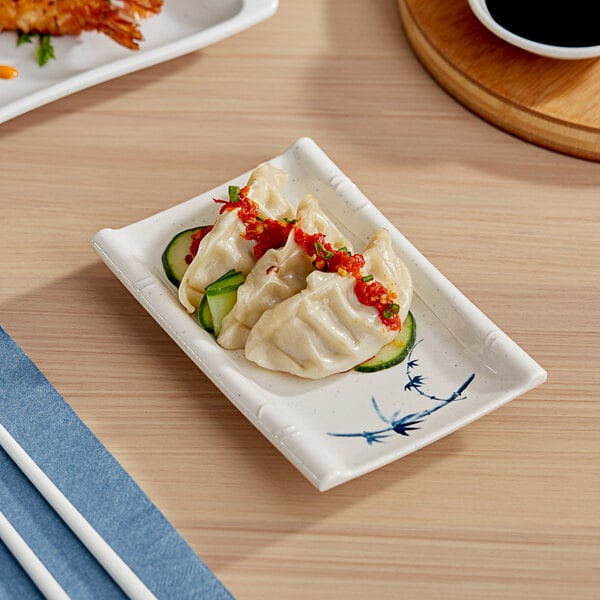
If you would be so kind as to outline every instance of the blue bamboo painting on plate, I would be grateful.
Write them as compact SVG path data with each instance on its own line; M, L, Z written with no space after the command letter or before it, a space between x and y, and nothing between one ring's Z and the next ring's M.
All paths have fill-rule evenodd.
M466 399L464 393L475 378L475 373L471 374L457 389L446 396L439 396L427 393L423 388L425 380L423 375L415 374L415 369L420 366L418 358L413 358L413 353L422 340L418 340L410 351L407 357L405 373L408 381L404 386L405 392L414 392L423 398L437 403L431 408L402 415L400 409L389 416L384 415L373 395L371 399L372 407L378 417L386 426L375 430L355 432L328 432L328 435L341 438L362 438L370 445L377 443L382 443L388 438L395 434L409 436L411 431L420 430L420 425L431 415L455 402Z

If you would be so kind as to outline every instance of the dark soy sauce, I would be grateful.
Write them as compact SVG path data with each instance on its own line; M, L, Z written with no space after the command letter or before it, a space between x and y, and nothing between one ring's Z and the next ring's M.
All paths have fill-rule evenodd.
M572 47L583 47L600 45L600 20L598 16L600 4L597 0L569 0L565 2L555 3L550 0L486 0L487 7L493 19L500 25L509 31L531 41L555 46Z

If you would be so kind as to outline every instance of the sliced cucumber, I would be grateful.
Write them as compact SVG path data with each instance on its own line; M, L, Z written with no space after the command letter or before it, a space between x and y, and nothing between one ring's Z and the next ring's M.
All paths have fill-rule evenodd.
M210 295L215 295L222 291L227 290L232 287L238 288L244 280L244 275L239 271L231 269L206 287L206 293Z
M355 367L355 370L363 372L374 372L392 367L402 362L406 357L415 343L416 333L416 324L413 316L410 311L402 325L401 331L393 341L382 347L380 351L372 358Z
M211 314L206 295L204 295L199 306L197 313L199 322L203 329L211 333L215 332L214 331L214 326Z
M237 299L237 289L244 281L244 276L240 271L231 270L211 284L206 287L204 299L206 299L206 306L201 313L199 309L199 318L203 327L208 330L204 325L202 319L208 324L209 320L205 314L208 309L212 323L212 330L215 336L218 336L221 330L224 317L231 311L235 304Z
M170 281L178 287L188 266L186 258L190 253L190 249L193 234L210 226L202 226L185 230L174 236L165 249L162 255L162 262L165 273Z

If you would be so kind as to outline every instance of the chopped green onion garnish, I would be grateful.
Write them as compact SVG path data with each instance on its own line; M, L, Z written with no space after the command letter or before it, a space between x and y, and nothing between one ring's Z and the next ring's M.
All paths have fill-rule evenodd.
M368 274L370 275L363 276L362 279L363 282L368 282L373 280L374 278L372 274Z
M325 248L321 242L315 242L314 246L316 254L321 258L325 260L331 259L334 256L332 252Z
M239 197L240 187L231 185L228 189L228 193L230 202L235 202L239 201Z
M383 313L384 317L389 319L390 318L399 313L400 308L398 304L392 303L394 304L391 304L387 307L386 308Z

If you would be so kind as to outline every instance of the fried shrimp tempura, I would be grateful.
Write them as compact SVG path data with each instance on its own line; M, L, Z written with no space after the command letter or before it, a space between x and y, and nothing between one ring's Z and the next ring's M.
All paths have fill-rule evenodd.
M67 35L77 35L84 31L98 31L104 33L118 43L133 50L139 49L139 42L144 39L139 29L138 20L159 13L164 0L122 0L118 1L102 0L8 0L0 3L0 30L19 30L25 33L38 33L58 36Z

